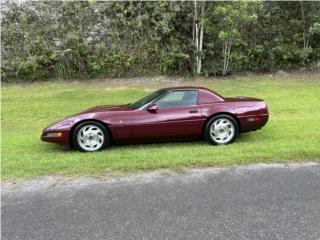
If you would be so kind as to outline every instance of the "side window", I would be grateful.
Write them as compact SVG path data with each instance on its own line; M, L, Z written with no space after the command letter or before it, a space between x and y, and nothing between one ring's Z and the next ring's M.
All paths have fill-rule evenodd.
M156 103L159 109L164 108L168 108L175 107L192 105L196 105L198 100L198 91L194 90L185 90L187 91L177 90L179 91L174 91L169 93L157 101Z

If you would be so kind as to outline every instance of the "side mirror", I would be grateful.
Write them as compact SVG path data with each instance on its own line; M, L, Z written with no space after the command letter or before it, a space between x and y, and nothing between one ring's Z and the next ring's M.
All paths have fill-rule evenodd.
M147 108L147 109L149 112L153 112L153 113L157 112L158 108L156 104L154 103L150 104Z

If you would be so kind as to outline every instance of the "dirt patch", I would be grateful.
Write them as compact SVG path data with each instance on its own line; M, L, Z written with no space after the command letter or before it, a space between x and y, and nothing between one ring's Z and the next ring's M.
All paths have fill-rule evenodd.
M302 163L298 163L282 164L278 163L270 164L262 164L264 163L232 167L225 167L217 168L219 167L200 168L188 169L182 172L177 173L166 169L162 169L155 171L134 173L123 176L105 176L101 177L85 176L76 176L72 177L60 176L46 176L28 180L9 180L1 182L1 189L3 193L19 191L33 191L52 188L63 187L77 187L86 186L99 183L144 183L159 179L163 179L170 180L170 178L187 176L185 177L198 178L207 175L220 173L224 171L241 171L260 170L274 168L290 168L309 167L320 166L320 164L315 162Z
M233 80L239 77L258 78L260 77L263 78L267 77L274 78L280 77L285 78L292 78L292 77L303 80L308 75L315 76L310 79L317 79L319 82L319 77L320 71L312 71L304 69L299 69L301 70L285 71L280 70L278 71L264 73L260 72L248 72L250 71L235 73L226 76L222 76L204 77L200 76L196 77L192 76L145 76L129 78L103 78L81 79L47 79L44 81L27 81L3 82L1 86L5 87L13 85L16 86L27 87L36 84L49 83L56 83L61 82L75 84L85 84L99 86L103 86L109 88L117 87L118 88L124 88L127 86L138 86L148 87L146 86L154 87L164 84L168 86L193 85L203 82L214 81L229 80Z

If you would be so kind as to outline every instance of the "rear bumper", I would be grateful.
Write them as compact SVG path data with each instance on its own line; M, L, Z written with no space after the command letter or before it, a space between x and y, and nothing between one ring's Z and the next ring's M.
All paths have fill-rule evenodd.
M61 144L69 147L70 145L70 130L52 130L48 131L44 130L41 136L41 140L47 142L49 142ZM55 135L57 136L54 136Z
M260 129L264 126L265 126L268 121L269 117L269 114L258 114L260 115L255 115L245 116L239 117L239 119L241 127L240 132L245 132L254 131Z

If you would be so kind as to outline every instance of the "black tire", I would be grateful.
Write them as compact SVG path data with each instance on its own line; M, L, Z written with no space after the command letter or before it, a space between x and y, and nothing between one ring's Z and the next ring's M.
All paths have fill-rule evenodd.
M232 117L228 115L224 114L220 114L211 118L207 123L205 127L204 133L204 137L210 144L215 145L222 145L231 144L237 137L239 133L239 127L236 120ZM234 133L232 138L226 142L224 143L217 142L211 135L210 132L211 127L214 122L218 120L219 119L227 119L230 121L234 128Z
M109 146L111 142L111 136L108 129L102 124L98 122L94 121L86 121L81 123L77 126L76 127L72 133L72 143L75 149L76 149L82 152L90 152L99 151ZM84 148L81 145L78 141L77 137L80 130L81 130L83 127L91 125L95 126L101 130L103 135L103 139L102 144L99 148L91 151Z

